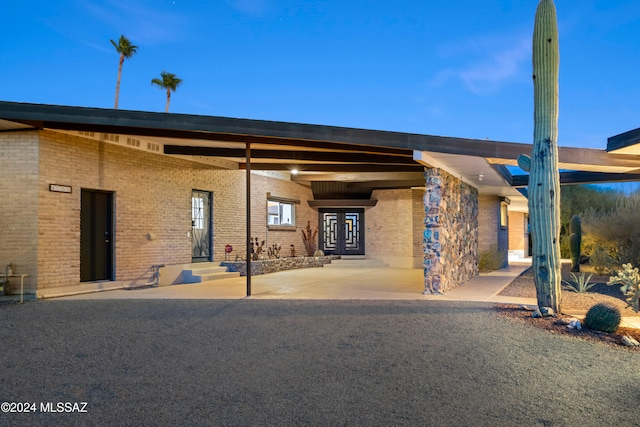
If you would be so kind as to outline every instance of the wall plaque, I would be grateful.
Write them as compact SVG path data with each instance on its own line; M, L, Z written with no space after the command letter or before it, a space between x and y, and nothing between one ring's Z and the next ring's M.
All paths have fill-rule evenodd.
M49 187L49 191L54 192L66 193L70 193L72 192L72 188L71 186L55 184L50 184Z

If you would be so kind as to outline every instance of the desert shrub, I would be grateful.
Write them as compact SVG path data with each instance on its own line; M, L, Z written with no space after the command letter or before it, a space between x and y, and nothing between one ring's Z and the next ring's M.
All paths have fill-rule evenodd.
M498 250L497 245L492 245L489 250L480 252L478 262L478 267L480 272L487 272L499 269L503 267L506 256L506 252L503 250Z
M618 308L606 303L598 303L590 308L587 313L584 320L584 326L590 329L611 333L616 331L620 323L621 315Z
M570 258L570 245L569 241L570 229L570 220L573 215L581 215L588 210L593 210L597 212L607 212L613 210L616 206L618 198L623 194L616 190L609 188L604 188L588 184L586 185L567 185L561 187L561 225L560 244L561 256L564 258Z
M596 268L603 270L619 267L623 264L631 263L636 265L640 263L640 223L637 218L640 211L640 193L629 196L621 196L614 209L607 211L601 211L590 209L583 213L583 225L584 253L590 256L592 265Z
M638 268L632 268L632 264L624 264L622 270L619 270L617 275L610 278L607 285L612 285L617 284L621 285L621 290L626 298L627 304L633 308L635 312L640 312L640 273Z
M562 281L563 285L563 289L573 292L582 293L588 292L596 283L590 281L592 274L587 275L584 273L580 274L579 276L574 273L570 273L572 280L568 281L564 280Z
M561 257L564 258L570 258L570 238L569 234L561 234L560 237L560 247Z
M610 251L602 247L595 247L595 248L586 249L586 253L590 253L589 261L595 272L600 275L611 274L615 270L616 264L615 260L609 255Z

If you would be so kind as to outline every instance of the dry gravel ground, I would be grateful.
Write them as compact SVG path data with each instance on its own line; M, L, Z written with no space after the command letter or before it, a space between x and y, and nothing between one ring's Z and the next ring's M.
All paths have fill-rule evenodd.
M639 316L627 304L619 285L607 286L609 276L601 276L594 274L590 281L598 284L585 293L579 293L563 290L561 294L561 307L564 314L558 317L566 319L572 318L571 314L584 314L596 303L605 302L618 308L624 317L630 317ZM598 341L606 345L621 346L623 336L628 335L640 342L640 329L620 327L614 334L603 333L586 329L578 330L570 329L563 325L558 325L553 318L537 319L531 318L531 312L527 311L516 305L504 305L497 308L502 316L511 318L553 332L572 336L593 341ZM528 269L524 272L499 294L501 295L533 298L537 298L532 270ZM562 264L562 275L564 280L570 280L570 265ZM587 275L594 272L588 265L580 267ZM631 348L636 351L640 353L640 348Z
M88 402L87 413L0 413L0 425L207 426L358 426L422 425L431 426L599 426L603 425L640 426L637 403L640 399L639 354L546 332L499 316L491 304L436 301L296 301L294 300L159 300L45 301L0 306L0 367L0 402Z

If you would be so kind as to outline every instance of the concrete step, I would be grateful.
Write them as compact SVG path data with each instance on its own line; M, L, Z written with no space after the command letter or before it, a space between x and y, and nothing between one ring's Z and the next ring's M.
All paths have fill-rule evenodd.
M187 264L183 266L183 274L182 279L183 283L200 283L206 281L216 280L235 277L239 277L239 272L228 272L226 267L222 267L219 262L206 262L204 263L197 263Z
M384 268L389 267L389 264L385 264L379 259L367 258L360 256L351 256L349 257L342 257L342 259L337 260L333 260L330 264L326 264L323 268Z

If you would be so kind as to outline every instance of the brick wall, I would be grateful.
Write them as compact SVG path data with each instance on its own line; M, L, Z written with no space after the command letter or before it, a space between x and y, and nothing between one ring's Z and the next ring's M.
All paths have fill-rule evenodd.
M291 245L293 244L297 255L305 255L305 251L302 236L302 230L306 228L308 223L314 232L318 227L318 211L310 207L306 201L314 199L310 188L290 181L254 174L251 181L252 203L252 237L258 237L260 241L265 240L264 253L266 257L268 247L275 244L281 247L280 256L290 256ZM276 196L300 200L299 204L295 204L295 226L291 227L287 226L267 227L267 191Z
M396 190L375 190L372 194L372 199L378 200L376 206L365 211L365 252L367 256L381 259L392 266L414 268L422 268L423 249L422 242L422 231L424 227L424 210L422 202L423 190L400 189Z
M498 244L499 209L500 209L498 197L494 195L479 195L478 198L479 211L478 218L479 225L478 230L478 248L481 253L489 250Z
M79 285L80 257L80 197L82 188L114 192L114 220L116 281L131 283L146 281L150 274L149 266L159 263L169 265L191 262L191 189L213 192L214 258L221 261L224 257L224 246L231 243L235 253L245 254L245 172L237 170L222 170L202 164L50 131L40 132L40 173L38 187L39 213L38 288ZM311 194L309 189L293 182L252 175L252 234L263 240L266 236L266 191L295 195L306 201ZM268 238L270 243L302 245L299 229L308 220L317 225L317 213L304 204L297 205L297 232L269 232ZM72 194L54 193L47 190L50 183L69 185L73 187Z
M37 276L38 208L38 139L36 131L0 132L0 270L4 273L7 264L12 262L14 273L31 275L24 281L26 290L34 290ZM7 288L8 293L19 292L19 279L13 278Z
M525 245L525 214L521 212L509 212L509 250L514 251L523 251L522 253L526 256Z
M511 225L511 218L507 215L507 222L506 226L501 226L500 221L500 214L502 197L493 195L479 195L479 225L478 234L479 252L484 252L497 249L503 251L503 259L502 266L506 266L508 262L509 236L509 228Z

